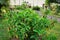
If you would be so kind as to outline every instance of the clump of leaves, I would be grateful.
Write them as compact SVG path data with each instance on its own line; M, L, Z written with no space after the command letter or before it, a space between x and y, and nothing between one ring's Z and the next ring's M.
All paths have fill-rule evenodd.
M20 12L11 11L5 14L6 22L7 27L8 25L8 30L11 36L14 36L12 37L16 36L16 38L19 38L21 40L39 40L39 36L44 33L45 33L46 28L50 28L50 24L51 24L49 20L46 18L41 17L34 11L30 9L26 9L24 10L23 10Z

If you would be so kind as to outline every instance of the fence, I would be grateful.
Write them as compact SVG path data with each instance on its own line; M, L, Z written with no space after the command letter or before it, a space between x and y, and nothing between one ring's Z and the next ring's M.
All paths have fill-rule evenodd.
M27 1L29 5L30 4L32 6L42 6L45 2L45 0L10 0L10 5L20 5L25 1L26 3Z

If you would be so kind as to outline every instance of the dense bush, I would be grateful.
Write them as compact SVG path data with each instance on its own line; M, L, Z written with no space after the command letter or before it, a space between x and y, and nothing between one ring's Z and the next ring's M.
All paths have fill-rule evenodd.
M35 6L34 5L33 10L35 10L39 11L40 9L40 7L39 6Z
M14 7L19 10L23 10L27 8L28 8L28 7L27 3L23 2L24 3L19 6Z
M53 4L52 2L51 7L52 14L57 15L59 15L60 11L60 8L58 4L54 3Z
M24 4L20 5L22 6L16 6L15 8L19 10L23 10L27 8L28 7Z
M45 3L47 5L51 4L50 3L50 0L46 0Z
M59 12L60 14L60 6L58 4L57 9L57 15L60 15Z
M50 25L52 28L51 23L47 18L40 17L35 11L34 11L30 9L26 9L24 10L20 11L22 12L9 11L9 12L4 15L6 16L4 16L6 21L4 22L6 22L5 25L7 25L9 34L11 34L9 35L17 38L17 39L24 40L39 40L40 35L44 34L45 33L46 33L45 29L46 31L46 28L50 28Z

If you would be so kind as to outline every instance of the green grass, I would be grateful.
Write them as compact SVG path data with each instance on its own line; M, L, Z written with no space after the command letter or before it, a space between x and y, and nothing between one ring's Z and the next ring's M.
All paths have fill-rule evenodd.
M60 23L56 23L55 26L54 30L53 28L54 31L57 35L58 40L60 40Z
M52 32L56 34L57 40L60 40L60 23L55 23L54 27L55 26L51 31Z

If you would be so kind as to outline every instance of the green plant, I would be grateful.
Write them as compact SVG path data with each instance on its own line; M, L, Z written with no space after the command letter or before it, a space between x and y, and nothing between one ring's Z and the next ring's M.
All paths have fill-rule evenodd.
M27 8L28 8L27 3L23 2L24 3L19 6L14 7L19 10L23 10Z
M20 39L21 40L39 40L39 36L44 33L45 33L46 28L50 28L51 23L50 22L47 18L40 17L36 12L30 9L27 9L23 10L20 12L11 11L5 14L5 18L6 22L5 24L7 25L9 33L11 34L9 35Z
M54 3L53 4L52 2L51 7L52 14L57 15L59 15L60 11L59 9L60 9L58 4Z
M58 4L56 9L57 13L55 14L59 15L60 11L60 6Z
M50 0L46 0L45 3L47 5L51 4L50 3Z
M40 8L39 6L35 6L31 9L36 10L38 10L39 12Z

